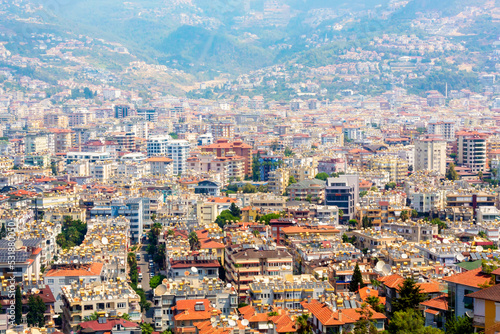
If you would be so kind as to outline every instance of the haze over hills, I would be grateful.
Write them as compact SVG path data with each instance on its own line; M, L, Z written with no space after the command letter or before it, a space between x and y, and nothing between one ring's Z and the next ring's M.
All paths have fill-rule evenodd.
M311 49L316 56L319 50L327 50L347 40L357 40L362 43L372 36L399 31L410 33L422 33L421 29L411 28L411 21L420 12L439 12L448 15L456 15L469 5L489 2L478 0L469 1L457 0L436 2L432 1L411 1L357 0L346 2L338 0L284 0L280 1L258 0L176 0L172 1L152 0L121 1L109 0L90 0L60 1L57 6L44 6L44 0L31 0L40 7L34 9L32 14L42 17L45 22L53 24L57 27L69 27L73 32L120 43L129 48L132 53L143 59L198 74L208 73L210 77L223 73L237 74L294 59L308 62Z

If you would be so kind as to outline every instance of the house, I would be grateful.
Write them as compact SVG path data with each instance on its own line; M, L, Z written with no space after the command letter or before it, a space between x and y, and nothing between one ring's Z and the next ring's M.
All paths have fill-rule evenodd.
M356 322L361 319L361 307L353 300L346 303L356 307L344 308L337 308L336 306L329 303L319 301L314 299L309 302L305 300L301 303L304 309L308 310L310 314L309 322L311 323L314 333L348 333L352 331ZM375 311L369 307L368 307L372 315L371 319L378 331L384 330L384 325L387 318L384 314Z
M81 334L141 334L141 329L138 323L133 322L122 319L108 319L105 317L101 317L97 320L81 322L80 325L81 329L77 333Z
M276 308L269 311L274 312L275 315L269 315L270 312L258 313L253 306L245 306L238 309L239 312L242 317L249 322L249 327L256 330L274 334L281 333L293 333L297 332L297 327L294 320L289 315L285 309Z
M500 285L493 285L493 286L466 295L465 298L471 298L473 301L473 308L474 312L473 319L473 325L477 332L495 333L500 331Z
M174 312L174 326L173 330L175 334L186 333L196 333L196 324L200 322L210 321L211 317L221 313L218 309L211 307L209 299L193 299L191 300L179 300L176 305L172 308Z
M466 312L471 313L475 311L473 298L468 295L481 290L481 286L485 284L489 284L492 276L482 271L482 267L442 278L446 281L448 285L448 293L450 297L449 304L450 310L455 310L455 317L465 316Z
M434 327L440 329L444 329L444 326L449 316L448 298L449 298L447 294L443 294L439 296L420 303L421 307L423 307L423 311L425 320L425 326L429 326Z
M217 182L207 180L203 180L199 182L198 182L197 186L194 187L195 194L203 194L209 196L216 196L214 197L220 196L220 191L221 185Z

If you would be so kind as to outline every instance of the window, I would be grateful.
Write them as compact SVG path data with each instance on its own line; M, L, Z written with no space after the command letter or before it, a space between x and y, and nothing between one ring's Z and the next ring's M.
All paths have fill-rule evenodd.
M84 310L93 310L93 305L84 305Z
M117 303L117 308L126 308L126 303L120 302L122 303Z
M65 284L65 279L59 279L59 284Z
M54 279L48 279L47 282L49 285L54 284Z

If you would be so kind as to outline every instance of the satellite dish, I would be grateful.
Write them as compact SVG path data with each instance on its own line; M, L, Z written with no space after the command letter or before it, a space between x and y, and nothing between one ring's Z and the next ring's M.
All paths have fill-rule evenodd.
M14 244L16 250L17 249L21 249L23 246L23 241L21 240L16 240Z
M107 237L103 237L101 240L101 241L103 245L107 245L108 244L108 240Z
M378 271L382 271L382 269L385 264L385 262L383 261L378 261L375 267L376 270Z
M450 242L450 240L448 239L443 239L443 244L449 244Z
M391 274L392 268L389 264L385 264L382 268L382 271L384 275L388 275L390 272Z
M461 254L458 254L457 256L457 260L458 262L462 262L465 258L465 256Z
M248 326L249 324L249 320L245 319L244 318L241 322L242 325L244 326Z
M196 274L197 272L198 274L198 269L195 267L191 267L191 272Z
M408 257L409 256L405 253L402 253L401 256L402 259L407 259Z
M74 259L73 262L74 264L78 264L79 260L78 262L78 259Z
M228 321L228 325L231 327L235 327L236 325L236 321L235 321L231 319L231 320Z
M101 242L100 241L96 239L96 241L95 239L92 243L93 246L97 248L97 247L101 246Z
M483 251L483 247L481 246L477 246L476 249L477 252L482 252Z
M436 240L436 244L441 244L441 241L440 240Z
M229 283L225 286L228 288L231 288L232 284L231 286L231 283Z
M166 286L163 284L161 284L157 286L154 291L155 293L155 295L162 295L168 290Z
M472 311L467 311L464 313L468 316L466 317L473 318L474 316L474 312Z

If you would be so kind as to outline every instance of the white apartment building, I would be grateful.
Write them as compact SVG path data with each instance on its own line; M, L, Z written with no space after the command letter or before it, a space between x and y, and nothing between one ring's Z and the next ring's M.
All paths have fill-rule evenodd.
M427 133L429 134L442 136L446 141L454 141L455 139L455 123L451 121L436 121L432 122L429 122L428 126L427 127Z
M469 167L472 172L484 172L486 165L486 139L487 135L474 132L463 132L458 134L458 164Z
M112 161L108 160L109 161L101 161L90 164L90 175L101 182L105 182L107 181L114 175L113 171L113 167L114 163Z
M190 146L188 140L171 140L167 146L167 156L173 160L173 171L174 175L182 174L186 171L187 167L187 159L189 156Z
M163 156L167 154L168 148L167 150L168 144L172 139L170 136L166 135L162 136L152 136L148 138L147 143L147 153L148 157L157 156Z
M436 171L443 175L446 173L446 149L447 145L445 140L438 137L434 137L428 136L415 141L414 169L415 171L424 170Z
M38 153L45 152L49 151L49 140L48 136L42 135L27 135L25 138L25 153L27 154L34 153Z

